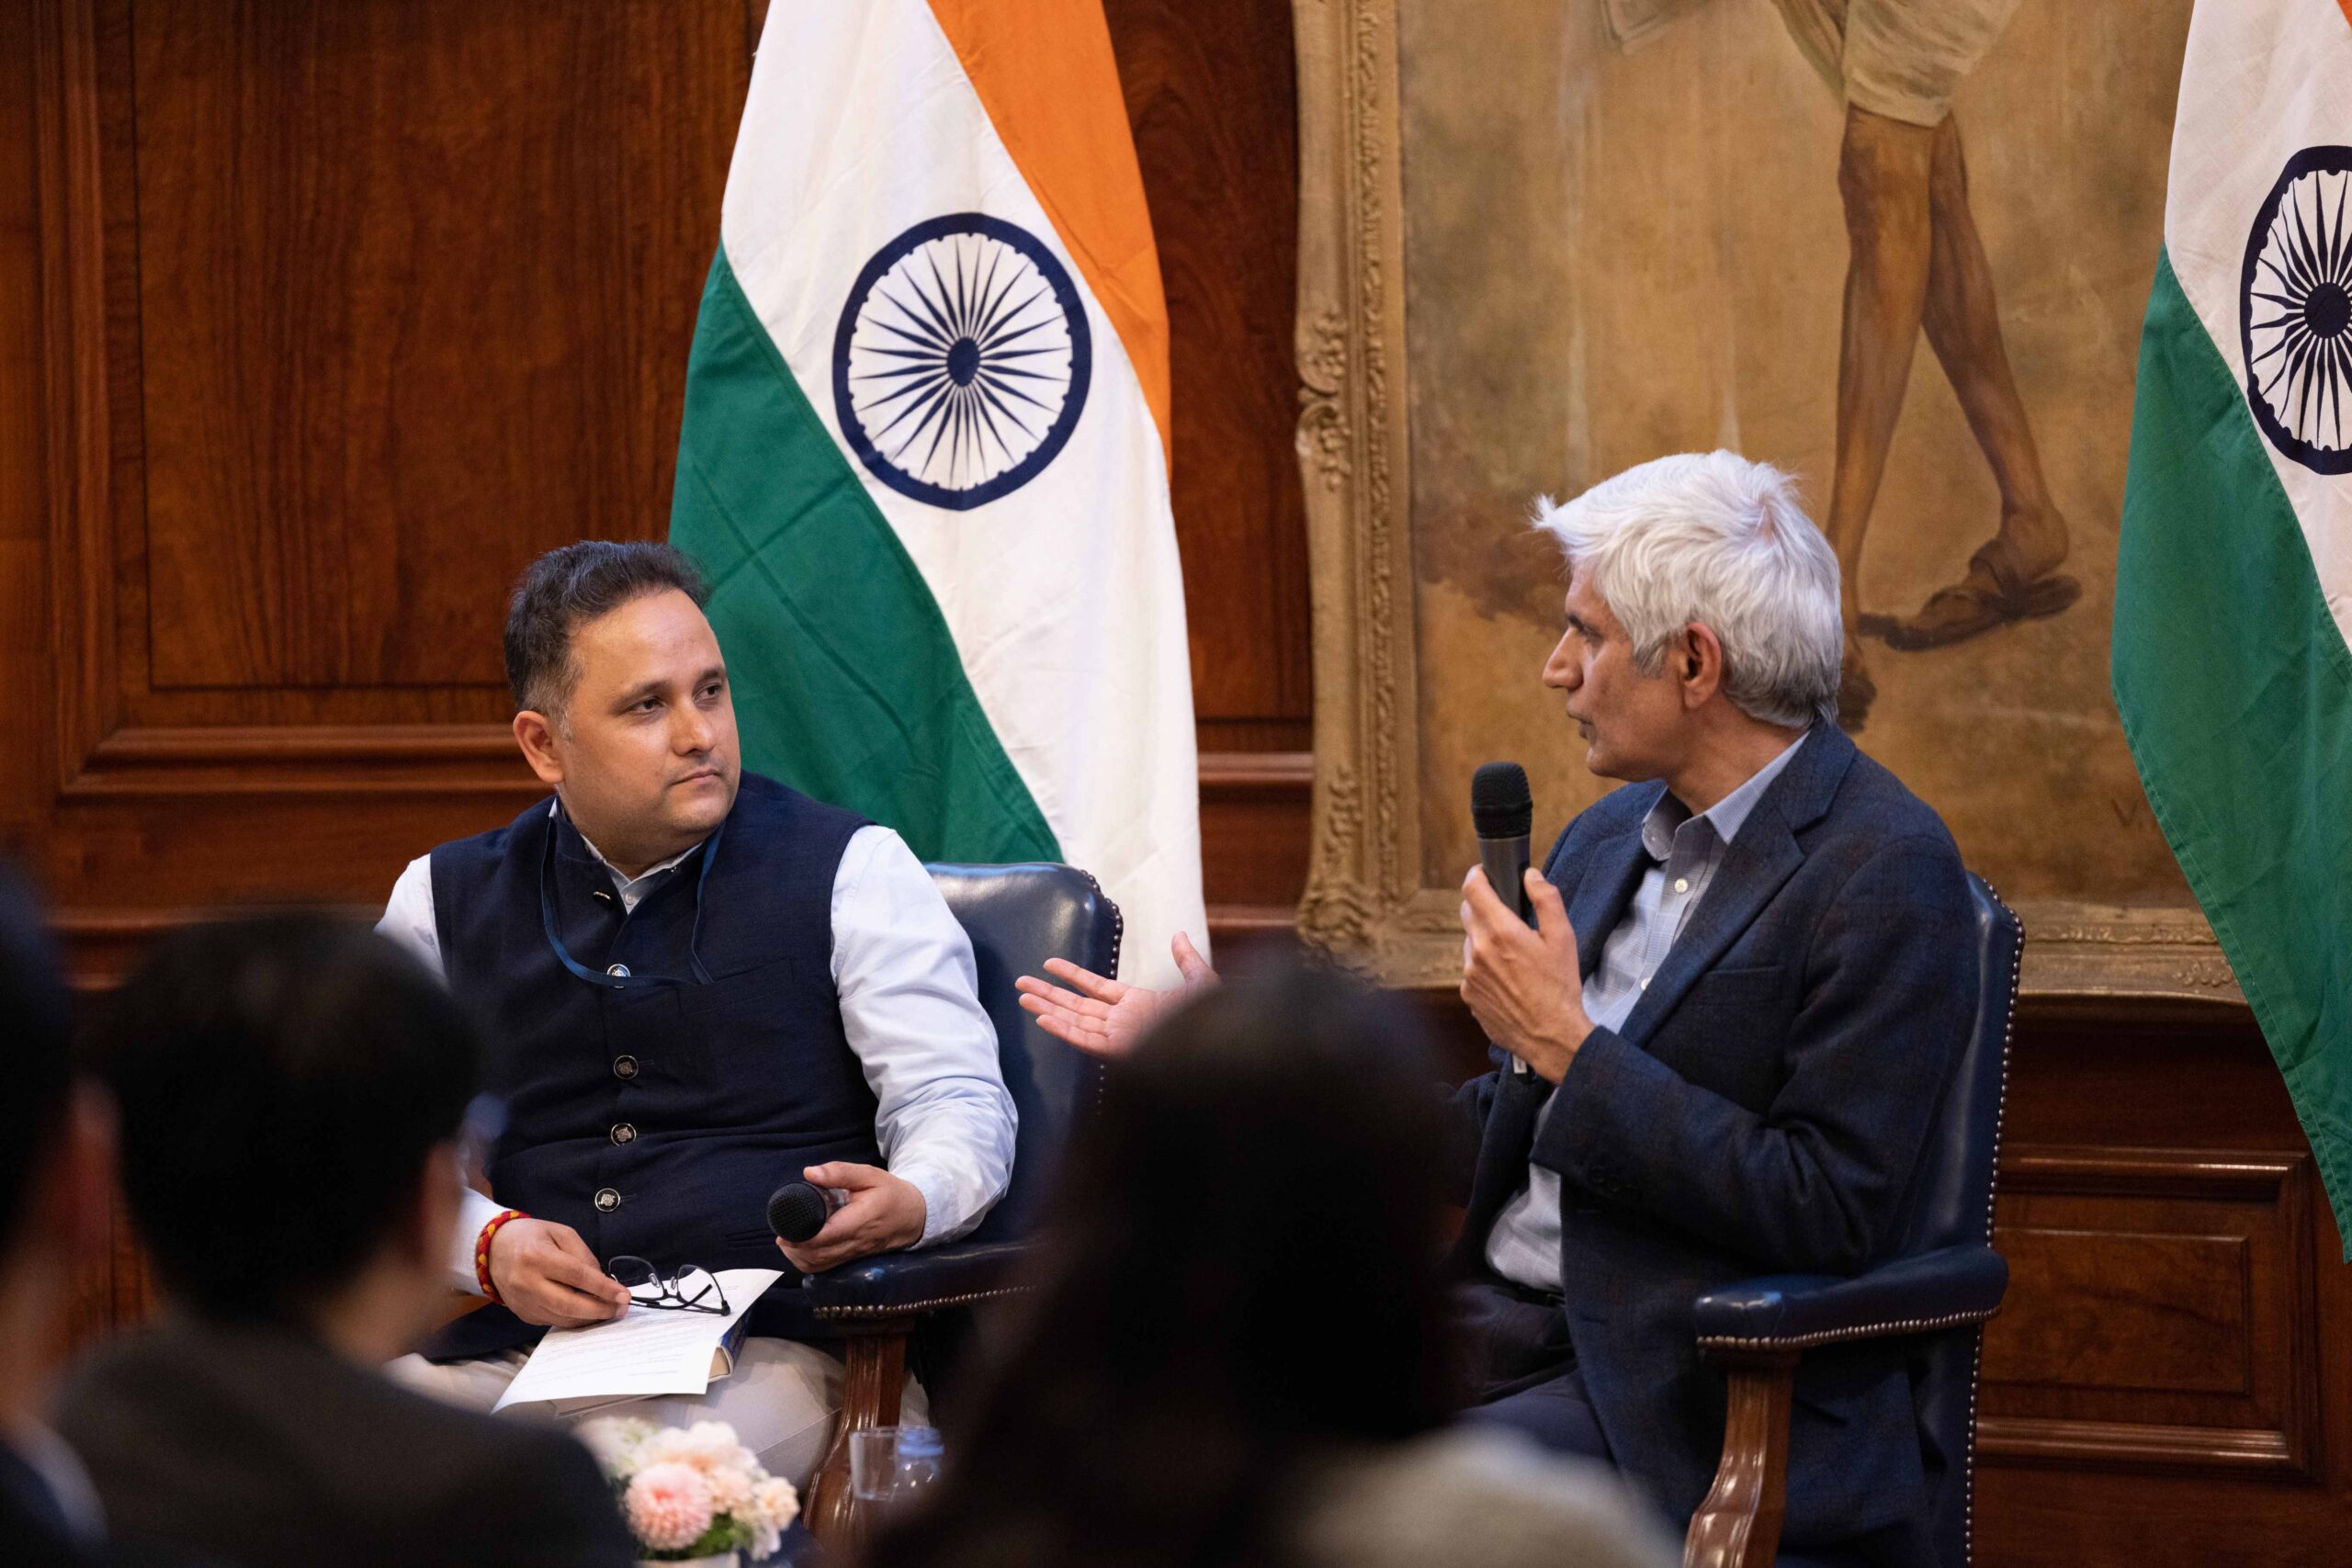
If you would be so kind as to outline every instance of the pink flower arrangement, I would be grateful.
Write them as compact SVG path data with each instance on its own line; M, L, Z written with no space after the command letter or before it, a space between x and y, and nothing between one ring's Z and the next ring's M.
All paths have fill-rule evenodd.
M643 1546L658 1551L683 1551L701 1540L715 1520L711 1485L697 1470L681 1461L656 1463L637 1472L629 1480L622 1497L627 1521Z
M606 1417L584 1424L578 1431L615 1485L622 1513L648 1560L683 1560L748 1550L754 1560L775 1553L783 1531L798 1514L797 1493L789 1482L769 1475L725 1423L703 1422L687 1428L661 1428L642 1420Z

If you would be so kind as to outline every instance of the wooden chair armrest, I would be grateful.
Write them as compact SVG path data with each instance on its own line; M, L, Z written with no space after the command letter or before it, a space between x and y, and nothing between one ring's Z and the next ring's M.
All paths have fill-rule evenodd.
M1792 1348L1709 1349L1704 1359L1725 1371L1727 1404L1723 1453L1713 1485L1690 1521L1684 1550L1684 1568L1769 1568L1774 1562L1785 1512L1785 1486L1793 1372L1801 1352Z

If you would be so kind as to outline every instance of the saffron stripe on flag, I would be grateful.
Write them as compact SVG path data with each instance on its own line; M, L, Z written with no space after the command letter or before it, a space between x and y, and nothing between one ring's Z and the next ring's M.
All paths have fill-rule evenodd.
M1006 150L1053 224L1125 345L1159 435L1163 464L1170 450L1170 350L1166 310L1156 248L1101 0L1035 0L1012 6L996 0L931 0L932 9Z

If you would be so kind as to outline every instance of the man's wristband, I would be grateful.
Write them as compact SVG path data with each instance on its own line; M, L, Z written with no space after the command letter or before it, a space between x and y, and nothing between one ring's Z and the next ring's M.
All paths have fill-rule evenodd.
M521 1212L509 1208L502 1211L484 1225L478 1235L474 1250L474 1257L477 1282L482 1295L493 1304L504 1304L492 1282L490 1263L492 1242L498 1230L511 1221L526 1217Z

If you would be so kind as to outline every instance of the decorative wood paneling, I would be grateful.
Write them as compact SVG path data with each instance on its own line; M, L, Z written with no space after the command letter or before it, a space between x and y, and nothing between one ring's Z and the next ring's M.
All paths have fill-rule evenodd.
M2010 1304L1986 1333L1981 1443L1986 1462L2023 1460L2142 1470L2163 1467L2307 1475L2318 1438L2316 1297L2310 1237L2311 1170L2308 1155L2015 1146L2003 1163L1994 1242L2011 1264Z
M740 6L726 0L503 13L466 5L209 6L51 0L39 59L51 469L60 478L53 576L63 782L134 789L207 790L214 773L158 768L187 730L243 728L300 753L343 744L351 727L381 728L375 750L396 758L420 728L503 718L498 590L536 550L581 535L650 536L666 513L682 372L747 63Z
M310 897L365 908L417 849L504 819L537 791L506 734L495 630L504 582L532 549L582 533L652 534L665 513L679 384L760 6L722 0L558 9L361 0L347 5L40 0L7 12L28 91L9 97L0 299L0 451L19 454L0 493L0 670L19 692L55 694L55 726L0 761L0 841L23 847L58 899L80 983L108 985L156 930L211 904ZM1303 536L1288 439L1295 383L1286 351L1295 165L1287 8L1259 0L1213 28L1181 6L1114 0L1110 8L1170 272L1181 459L1176 502L1192 576L1211 931L1228 939L1286 931L1305 875L1306 694Z
M137 412L144 430L150 688L500 687L498 584L540 550L582 536L656 535L668 511L684 364L747 65L739 2L515 7L448 0L288 5L279 0L143 0L107 6L102 31L129 46L101 65L100 93L130 125L130 147L110 147L101 196L109 231L136 245Z
M1171 325L1173 502L1187 585L1196 712L1214 728L1209 745L1236 750L1303 748L1311 712L1306 546L1297 462L1292 445L1298 386L1292 357L1296 242L1297 143L1290 7L1265 0L1106 0L1105 6L1153 220Z

